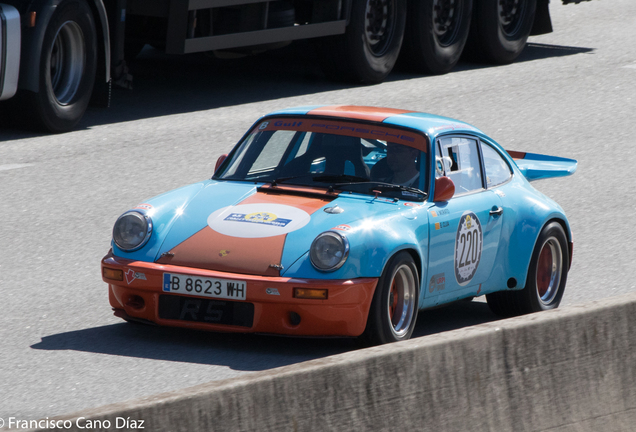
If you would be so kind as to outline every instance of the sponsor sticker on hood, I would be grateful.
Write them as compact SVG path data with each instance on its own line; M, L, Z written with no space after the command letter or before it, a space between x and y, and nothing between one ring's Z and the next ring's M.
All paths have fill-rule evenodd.
M264 203L258 203L224 207L211 214L207 220L208 226L215 231L228 236L243 238L257 238L270 237L289 233L305 226L310 220L310 215L302 209L282 204Z

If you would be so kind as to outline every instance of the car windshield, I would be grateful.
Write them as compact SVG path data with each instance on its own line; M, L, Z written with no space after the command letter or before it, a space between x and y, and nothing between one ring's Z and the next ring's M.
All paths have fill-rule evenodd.
M368 124L307 118L266 119L257 125L232 152L215 175L214 179L270 183L276 186L281 184L331 188L386 197L420 201L424 199L427 182L426 168L427 164L427 139L421 134L408 130Z

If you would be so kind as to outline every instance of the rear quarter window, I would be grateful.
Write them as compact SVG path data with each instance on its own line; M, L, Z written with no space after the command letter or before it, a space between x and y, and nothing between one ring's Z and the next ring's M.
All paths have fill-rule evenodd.
M502 184L508 181L513 176L509 166L500 154L488 144L482 143L482 152L485 166L487 187L492 188Z

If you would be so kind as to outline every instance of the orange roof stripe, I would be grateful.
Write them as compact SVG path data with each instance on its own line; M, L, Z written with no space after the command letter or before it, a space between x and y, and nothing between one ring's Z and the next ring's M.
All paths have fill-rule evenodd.
M415 112L416 111L389 108L345 105L335 105L331 106L326 106L309 111L307 114L312 115L319 115L339 117L344 117L354 119L382 122L387 118L396 115Z

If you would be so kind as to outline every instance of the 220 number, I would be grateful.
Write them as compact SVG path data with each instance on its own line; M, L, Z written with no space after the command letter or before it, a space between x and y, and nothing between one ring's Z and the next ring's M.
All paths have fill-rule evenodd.
M460 235L459 241L462 251L458 263L458 267L461 268L475 263L478 259L481 251L480 236L479 230L475 229Z

